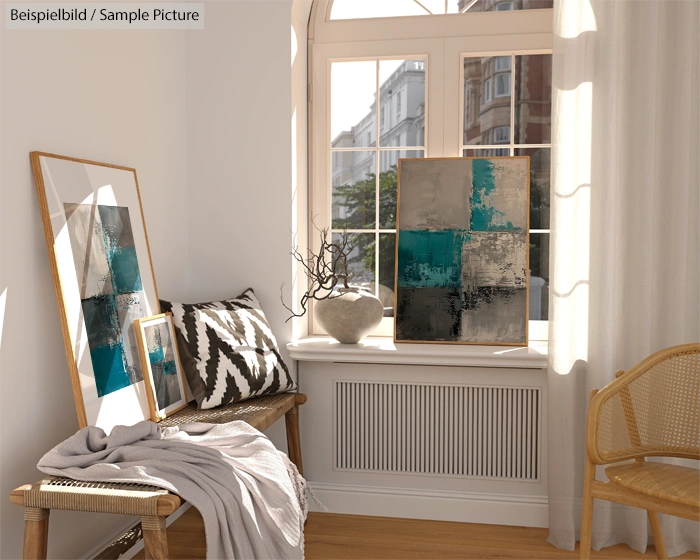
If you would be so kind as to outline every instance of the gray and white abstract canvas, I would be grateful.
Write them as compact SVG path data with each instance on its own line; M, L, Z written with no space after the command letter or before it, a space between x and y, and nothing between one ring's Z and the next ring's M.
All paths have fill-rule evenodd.
M527 345L528 277L529 157L465 158L405 159L399 161L399 193L396 286L396 340L509 345Z
M160 322L143 327L146 350L149 362L158 411L163 411L171 406L184 400L184 396L181 389L181 383L174 346L173 338L171 334L169 322Z

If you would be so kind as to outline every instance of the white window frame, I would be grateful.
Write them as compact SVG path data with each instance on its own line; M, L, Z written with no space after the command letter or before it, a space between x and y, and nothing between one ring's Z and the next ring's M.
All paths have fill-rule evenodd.
M510 143L510 133L511 129L510 124L506 126L499 126L494 128L493 137L493 141L495 144L499 144L503 143L508 144ZM505 132L505 134L501 133Z
M491 101L492 97L491 78L489 78L483 81L483 104L485 104Z
M503 97L507 97L511 95L511 76L510 72L499 73L494 75L493 80L494 85L493 89L495 98ZM503 84L502 87L499 88L499 84Z
M511 56L501 56L495 58L495 72L511 71Z
M458 157L462 154L463 98L464 93L463 56L508 56L514 54L550 54L552 45L552 9L402 17L347 20L329 20L330 0L317 0L314 4L309 26L309 93L309 132L310 139L309 162L309 215L320 228L330 225L332 199L330 185L331 170L330 105L330 68L332 62L363 60L399 59L425 60L426 91L425 136L425 157ZM393 334L393 318L385 318L373 335L389 336ZM531 321L529 337L533 340L546 340L546 329L534 329ZM316 322L311 308L309 331L312 335L326 334ZM314 251L318 250L317 232L310 225L308 242ZM377 158L377 175L381 169Z

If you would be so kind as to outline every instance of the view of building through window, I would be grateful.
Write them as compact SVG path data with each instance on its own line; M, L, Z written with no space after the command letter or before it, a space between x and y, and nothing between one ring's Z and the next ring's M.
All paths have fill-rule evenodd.
M383 301L387 318L393 316L393 302L398 162L399 158L421 158L440 154L426 154L426 78L427 60L416 59L398 60L379 59L330 63L330 188L330 222L332 234L336 238L346 230L354 247L348 263L350 282L372 289ZM504 53L497 56L463 55L463 87L460 114L460 152L463 157L529 156L531 164L530 213L530 320L548 319L549 219L549 199L551 136L551 54L510 54ZM367 0L334 0L330 20L375 17L536 9L552 7L552 0Z
M492 57L464 57L463 155L467 157L490 156L530 156L530 320L546 320L548 315L549 255L549 214L551 118L551 55L517 55Z
M365 286L376 292L384 303L386 316L393 316L393 302L398 159L403 158L419 158L425 155L425 60L382 60L372 61L332 63L331 119L332 183L332 231L336 238L343 231L348 231L354 248L348 263L348 273L353 284ZM362 71L362 67L353 65L374 65L375 77L381 80L370 105L365 105L365 114L353 123L346 121L346 130L332 130L347 114L347 109L356 114L357 96L345 97L344 82Z

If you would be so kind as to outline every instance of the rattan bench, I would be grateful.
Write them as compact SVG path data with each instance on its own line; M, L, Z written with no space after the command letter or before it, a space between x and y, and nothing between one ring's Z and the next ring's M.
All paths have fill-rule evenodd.
M22 486L12 491L11 502L25 507L24 559L45 559L47 555L49 513L51 509L133 515L140 516L146 559L163 560L168 558L168 553L165 523L167 517L179 508L182 502L181 498L163 489L144 485L82 482L66 478L49 477L35 483ZM306 402L306 395L297 393L266 396L211 410L199 411L192 405L163 420L160 425L166 427L192 422L225 423L241 419L262 432L284 415L285 419L289 457L303 474L298 424L298 407Z

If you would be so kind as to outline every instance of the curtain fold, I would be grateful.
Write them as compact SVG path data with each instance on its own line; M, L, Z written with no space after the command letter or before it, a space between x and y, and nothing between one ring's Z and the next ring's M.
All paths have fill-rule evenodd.
M617 369L627 369L662 347L700 341L700 3L680 0L555 0L554 19L553 77L552 215L548 406L550 543L572 551L579 534L584 455L585 416L589 391L611 382ZM623 542L642 553L650 539L645 511L596 500L592 544L595 549ZM689 550L700 550L698 523L660 515L669 555L674 556Z

